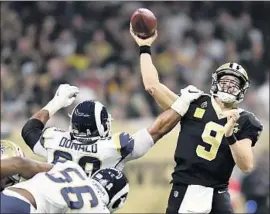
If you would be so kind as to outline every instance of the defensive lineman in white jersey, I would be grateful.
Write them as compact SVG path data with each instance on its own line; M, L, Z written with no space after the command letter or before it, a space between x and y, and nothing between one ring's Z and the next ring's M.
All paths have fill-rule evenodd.
M63 163L58 161L51 170L47 172L39 173L31 179L6 188L1 195L1 201L3 196L6 203L13 203L13 206L23 206L21 207L17 207L24 211L25 204L18 202L19 199L29 203L30 205L29 213L111 213L122 207L127 197L129 190L129 184L124 174L120 171L113 168L103 169L96 172L90 179L78 164L70 161L66 161ZM0 209L5 213L9 213L8 206L4 206L8 208Z
M178 123L181 116L184 116L191 102L201 96L203 92L193 87L188 86L187 88L181 90L181 95L170 108L157 117L155 121L149 128L141 130L132 135L124 132L113 135L111 135L111 116L105 107L98 101L87 100L78 104L72 111L69 131L65 131L54 127L44 128L47 122L59 109L71 105L79 91L77 87L66 84L60 85L53 99L42 109L31 117L24 126L22 130L22 137L29 147L37 154L46 157L49 162L55 162L59 159L71 160L79 164L85 171L89 175L102 168L115 167L121 170L123 169L125 162L138 158L144 155L154 144L157 141L167 133Z

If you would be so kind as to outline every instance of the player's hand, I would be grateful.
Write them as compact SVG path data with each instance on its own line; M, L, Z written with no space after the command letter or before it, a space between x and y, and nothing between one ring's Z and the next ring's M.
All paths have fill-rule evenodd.
M130 25L130 33L133 38L138 45L139 46L151 46L153 42L154 42L158 35L157 33L157 29L155 32L153 36L146 39L142 39L135 35L135 33L133 31L131 24Z
M199 98L203 93L204 92L198 89L195 86L191 85L190 85L183 89L181 89L180 96L170 107L171 108L177 112L177 113L183 117L185 115L189 108L191 102Z
M232 135L233 134L233 130L236 123L240 116L239 113L240 112L236 109L232 109L234 110L230 110L224 113L227 117L227 122L224 128L224 133L225 137L228 137Z
M79 90L76 86L72 86L68 84L61 84L58 88L52 101L60 108L62 108L66 107L70 105L75 101L76 97L79 92Z
M61 84L56 92L54 97L43 109L48 111L49 113L49 117L52 117L56 112L62 108L66 107L70 105L75 101L76 97L79 92L79 90L76 86L72 86L68 84Z
M181 93L181 97L183 97L187 102L191 103L193 101L198 99L204 92L198 89L194 86L192 85L190 85L188 86L180 91Z

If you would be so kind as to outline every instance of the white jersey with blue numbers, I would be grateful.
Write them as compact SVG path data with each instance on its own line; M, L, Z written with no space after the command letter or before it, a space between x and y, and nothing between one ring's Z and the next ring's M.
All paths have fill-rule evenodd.
M45 129L40 139L33 148L33 152L46 158L48 162L55 163L59 159L64 159L73 161L81 166L89 176L99 169L113 167L122 170L126 161L138 158L144 155L154 144L152 137L150 135L146 129L141 130L132 135L124 132L115 134L110 138L104 140L100 140L91 145L85 145L80 143L76 140L71 138L71 136L69 132L58 129L54 127L50 127Z
M105 203L106 199L104 195L99 190L94 180L90 179L78 164L67 160L65 163L57 162L49 172L39 173L31 179L17 184L11 187L21 188L30 192L34 197L37 207L35 211L31 211L31 213L110 213Z

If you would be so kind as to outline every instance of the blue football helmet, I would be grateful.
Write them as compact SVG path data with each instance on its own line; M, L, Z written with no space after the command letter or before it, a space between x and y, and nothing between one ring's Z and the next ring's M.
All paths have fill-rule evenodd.
M124 204L127 198L129 191L129 184L128 180L124 174L120 170L113 168L106 168L104 169L98 170L97 172L93 174L91 178L95 181L97 182L92 183L96 186L100 193L104 195L106 199L107 206L110 211L113 212L122 207L123 207Z
M112 119L105 106L100 103L101 102L91 100L87 100L78 104L73 110L71 116L70 126L70 130L72 137L78 141L83 144L91 144L101 139L105 139L111 136L111 121Z

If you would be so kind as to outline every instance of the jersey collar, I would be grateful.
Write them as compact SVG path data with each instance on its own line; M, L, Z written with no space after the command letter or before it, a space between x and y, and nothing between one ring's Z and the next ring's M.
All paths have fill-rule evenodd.
M214 97L212 95L211 97L211 102L214 110L218 118L218 119L222 119L227 117L225 113L224 115L224 111L222 111L221 107L219 105L216 101ZM244 111L244 110L240 108L237 108L240 114L241 113Z
M222 109L221 108L218 104L213 96L211 96L211 102L214 110L219 120L220 119L226 118L226 117L223 113Z

